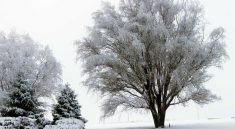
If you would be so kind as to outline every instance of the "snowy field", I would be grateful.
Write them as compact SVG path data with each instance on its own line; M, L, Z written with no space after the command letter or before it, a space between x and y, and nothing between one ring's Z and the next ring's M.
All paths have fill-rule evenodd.
M171 122L170 121L171 125L170 129L235 129L235 119L214 119L214 120L188 121L179 122L175 121ZM112 123L114 124L96 125L89 125L89 124L85 127L88 129L154 129L152 123ZM169 128L169 122L167 122L166 125L167 125L166 128Z

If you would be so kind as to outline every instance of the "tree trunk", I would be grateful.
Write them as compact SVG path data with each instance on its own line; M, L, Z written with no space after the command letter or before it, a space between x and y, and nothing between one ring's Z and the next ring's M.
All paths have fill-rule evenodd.
M160 127L164 128L165 126L165 115L166 111L164 109L160 111L158 116L159 120L159 127Z
M4 90L4 88L2 80L1 82L1 88L3 92Z
M153 109L152 108L151 112L153 119L155 128L159 128L160 127L164 128L165 126L165 121L166 111L165 110L161 110L161 111L157 113L156 108L155 110Z
M155 110L153 109L152 108L151 112L153 119L155 127L156 128L162 127L162 128L166 127L164 126L165 122L165 110L161 111L162 112L157 113L156 108Z
M158 118L158 116L157 111L153 109L152 111L151 109L151 112L153 119L155 127L156 128L160 127L157 125L159 125Z

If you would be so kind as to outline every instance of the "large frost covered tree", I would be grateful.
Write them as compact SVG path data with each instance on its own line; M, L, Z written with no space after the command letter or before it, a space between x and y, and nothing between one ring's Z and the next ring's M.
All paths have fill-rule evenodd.
M113 115L117 109L145 109L150 111L154 121L155 127L164 127L165 115L167 110L171 105L184 104L192 100L199 104L206 104L218 98L217 96L211 93L211 91L205 88L204 84L210 77L208 74L208 68L215 66L220 66L226 56L223 39L224 35L224 29L220 27L213 30L209 33L205 30L205 22L202 8L198 2L187 0L188 1L174 0L122 0L118 9L106 2L103 9L94 13L94 25L89 28L90 34L83 40L77 42L77 51L80 58L84 59L84 71L88 76L85 84L95 91L100 91L104 97L103 109L105 117Z
M0 112L2 116L8 117L12 117L25 116L34 115L43 111L39 108L41 105L41 104L38 100L38 99L35 95L35 91L30 85L25 77L23 73L18 73L15 80L11 83L12 86L11 91L9 94L9 98L8 98L5 106L1 107Z
M0 90L7 92L12 88L11 83L16 77L18 72L22 72L30 85L35 90L36 96L41 97L50 96L58 88L58 84L61 83L61 66L59 62L55 58L49 47L45 47L32 40L28 35L20 34L14 33L16 32L12 32L8 34L0 33Z
M74 118L82 120L85 124L86 120L81 116L81 111L80 109L81 107L78 102L76 98L76 96L74 92L69 86L70 85L66 84L64 89L62 90L60 95L57 98L57 104L55 104L53 109L52 114L54 118L54 122L62 118Z

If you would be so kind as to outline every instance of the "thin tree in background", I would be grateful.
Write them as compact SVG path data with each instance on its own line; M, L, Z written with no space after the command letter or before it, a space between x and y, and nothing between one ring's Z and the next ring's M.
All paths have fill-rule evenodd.
M61 80L61 74L62 72L60 63L56 59L53 54L51 50L48 46L44 46L36 42L28 35L22 34L18 34L14 32L7 34L0 32L0 90L3 92L7 92L11 90L11 83L15 78L19 71L23 72L26 79L33 89L35 89L36 96L41 97L51 97L51 95L59 91Z

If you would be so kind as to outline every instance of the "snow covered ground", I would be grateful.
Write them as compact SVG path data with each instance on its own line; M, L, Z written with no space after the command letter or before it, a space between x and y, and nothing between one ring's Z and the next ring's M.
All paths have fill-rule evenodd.
M43 129L84 129L84 125L83 121L79 120L80 119L68 118L64 118L60 120L58 120L56 121L56 125L48 125Z
M170 121L166 122L166 126L169 126L169 122L171 126L170 129L235 129L235 119L212 119L210 120L190 121ZM139 123L132 122L134 123L116 123L101 125L91 125L87 124L86 128L89 129L153 129L153 125L154 124L145 122L146 123L137 122ZM170 127L165 127L168 128Z

